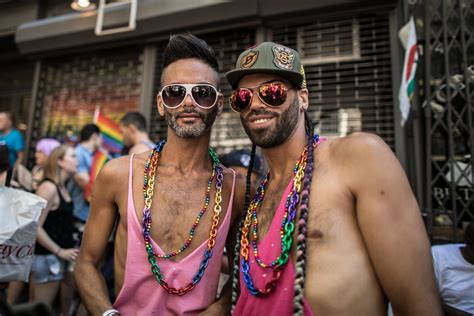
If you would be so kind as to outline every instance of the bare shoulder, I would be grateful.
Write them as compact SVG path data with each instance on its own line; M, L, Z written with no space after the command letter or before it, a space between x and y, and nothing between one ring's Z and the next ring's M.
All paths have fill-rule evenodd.
M332 158L344 157L345 155L349 155L355 158L377 154L393 154L389 146L385 143L383 139L377 135L363 132L356 132L344 137L338 138L334 140L328 141L322 144L321 147L330 150L330 154L333 156Z
M243 184L245 187L245 176L237 172L232 169L221 165L224 173L224 177L228 177L232 179L233 179L235 173L235 178L236 186L241 185Z
M244 201L246 186L246 179L242 174L238 173L231 169L223 166L224 178L233 179L235 173L234 193L233 202L233 217L235 217L242 213L243 201Z
M92 198L91 205L96 206L105 201L110 202L116 202L117 199L127 188L129 168L129 156L125 156L116 158L109 161L103 166L94 182L92 190Z
M129 165L129 161L130 157L128 156L124 156L117 158L113 159L107 162L98 175L98 179L104 182L121 180L123 176L124 177L128 176Z
M48 199L54 196L55 193L56 195L57 190L55 185L53 182L49 181L43 181L38 187L36 191L36 194L47 199Z
M327 141L321 144L319 149L319 153L316 152L321 158L334 164L340 167L356 168L360 170L365 167L372 168L378 165L387 163L392 164L398 164L398 160L390 148L381 137L374 134L358 132L350 135L333 140Z
M149 153L150 149L147 145L142 143L139 143L135 145L130 149L129 154L140 154L145 152Z
M397 179L404 182L405 173L397 158L391 149L382 138L374 134L358 132L348 136L324 142L315 150L316 162L319 166L327 167L340 176L341 181L345 182L348 186L353 188L369 181L382 182Z
M241 174L229 168L222 166L224 174L224 178L226 178L230 180L235 178L234 191L234 196L243 196L245 193L245 186L246 182L245 177Z
M147 150L133 155L133 164L136 169L136 167L140 168L144 168L150 156L150 150ZM130 156L127 156L127 166L130 162ZM127 169L128 171L128 166Z

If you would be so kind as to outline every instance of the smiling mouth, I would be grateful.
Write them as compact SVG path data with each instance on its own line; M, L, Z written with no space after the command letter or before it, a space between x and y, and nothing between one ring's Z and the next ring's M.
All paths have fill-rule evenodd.
M267 122L271 120L273 118L261 118L263 119L258 119L253 121L253 123L259 125L257 124L262 124Z

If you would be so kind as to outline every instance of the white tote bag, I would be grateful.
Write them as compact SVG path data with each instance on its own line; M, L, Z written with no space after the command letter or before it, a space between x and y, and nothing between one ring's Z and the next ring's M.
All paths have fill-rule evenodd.
M2 186L0 186L0 282L5 282L17 280L28 281L30 271L32 262L37 234L38 220L42 209L47 206L47 201L37 195L20 190Z

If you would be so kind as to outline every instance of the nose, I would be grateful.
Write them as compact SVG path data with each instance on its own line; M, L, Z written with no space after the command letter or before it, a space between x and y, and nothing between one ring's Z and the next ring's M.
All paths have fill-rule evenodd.
M190 94L188 93L187 93L183 102L182 106L187 106L191 107L195 106L195 104Z
M267 105L261 101L260 97L259 97L257 92L253 91L252 92L252 97L249 108L247 109L252 110L262 109L267 107Z

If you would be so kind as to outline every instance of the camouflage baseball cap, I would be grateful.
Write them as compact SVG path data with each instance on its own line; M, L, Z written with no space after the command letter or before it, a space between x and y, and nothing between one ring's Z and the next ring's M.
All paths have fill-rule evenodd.
M297 51L288 47L271 42L263 42L257 46L251 47L240 54L236 64L236 69L226 73L226 77L233 89L236 89L240 80L243 76L255 73L262 73L278 75L288 80L297 88L306 88L306 83L304 69Z

